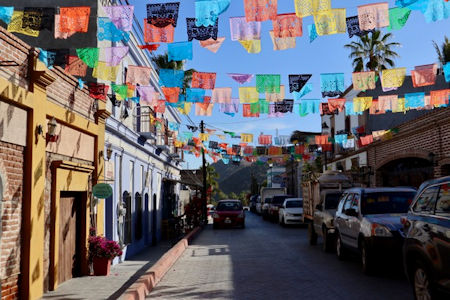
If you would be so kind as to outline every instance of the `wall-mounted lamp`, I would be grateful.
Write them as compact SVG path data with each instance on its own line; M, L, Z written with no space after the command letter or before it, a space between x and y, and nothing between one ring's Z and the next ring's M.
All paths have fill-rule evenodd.
M112 145L110 144L109 144L106 150L106 160L109 161L111 159L113 151L112 149Z
M44 136L43 133L43 127L42 125L38 125L36 128L35 132L37 136Z
M57 126L58 124L55 118L54 117L48 122L47 127L47 134L46 138L48 142L55 142L57 141L59 137L56 133Z

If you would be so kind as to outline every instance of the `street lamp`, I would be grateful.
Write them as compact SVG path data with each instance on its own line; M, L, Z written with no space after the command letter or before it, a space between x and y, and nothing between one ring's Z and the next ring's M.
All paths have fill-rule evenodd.
M273 185L273 164L271 163L269 164L270 172L270 187L274 186Z

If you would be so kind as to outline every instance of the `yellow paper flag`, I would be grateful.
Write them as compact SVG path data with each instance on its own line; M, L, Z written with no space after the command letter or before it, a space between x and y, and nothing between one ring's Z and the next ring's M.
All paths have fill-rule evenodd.
M11 21L8 26L7 30L10 32L15 32L34 37L38 37L40 32L39 30L34 30L28 27L23 28L23 21L24 12L22 11L15 11L15 9L11 18Z
M353 106L354 112L360 112L364 111L368 109L372 106L372 97L355 97L353 100Z
M397 88L402 86L406 75L406 68L393 68L395 69L390 69L382 70L382 87L386 89L387 88Z
M259 94L256 88L257 87L240 87L239 90L239 98L241 103L255 103L259 101Z
M107 81L116 81L117 75L119 68L119 66L109 66L104 62L100 62L99 60L98 64L93 70L92 76L95 78Z
M244 143L252 143L253 141L253 134L251 134L241 133L241 142Z
M239 40L239 41L244 48L245 48L248 53L252 53L255 54L261 52L261 40Z

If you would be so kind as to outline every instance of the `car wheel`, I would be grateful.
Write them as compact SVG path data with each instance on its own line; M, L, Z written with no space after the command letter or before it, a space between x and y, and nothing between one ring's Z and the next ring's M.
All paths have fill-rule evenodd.
M314 230L313 225L314 224L310 223L308 225L308 232L309 244L312 245L316 245L317 243L317 235Z
M373 273L374 266L373 262L373 258L369 249L368 248L366 243L364 242L362 242L360 247L362 268L364 274L369 275Z
M332 238L328 233L326 227L323 227L322 231L323 241L323 251L326 252L331 252L332 250Z
M339 260L344 260L346 257L346 250L342 244L342 241L339 232L337 232L336 235L337 236L336 243L336 253Z
M421 262L416 262L412 272L413 286L413 290L415 299L425 300L429 300L434 299L434 292L432 286L432 282L429 271L424 266Z

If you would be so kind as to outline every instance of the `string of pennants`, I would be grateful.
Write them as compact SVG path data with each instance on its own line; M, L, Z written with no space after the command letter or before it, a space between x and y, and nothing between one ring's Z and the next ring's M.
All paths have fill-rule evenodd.
M343 132L336 135L333 138L328 135L316 135L306 136L304 142L292 141L289 135L278 135L274 137L271 135L260 134L255 142L258 146L251 145L254 141L254 134L244 133L239 133L228 131L219 131L215 129L205 129L206 133L199 133L196 138L193 133L199 129L192 126L188 126L193 132L187 131L183 132L179 135L180 140L175 142L175 146L182 148L185 152L193 154L198 158L203 150L215 163L220 159L226 164L231 163L238 164L243 160L252 163L265 163L269 161L279 164L283 164L289 160L304 161L310 161L314 160L322 153L328 151L332 151L333 144L339 144L343 149L354 150L356 145L360 148L368 145L376 141L390 139L399 132L398 128L387 130L374 131L370 134L366 134L364 126L353 128L351 133L347 133ZM238 139L239 143L232 144L211 140L214 137L223 140L227 138Z

